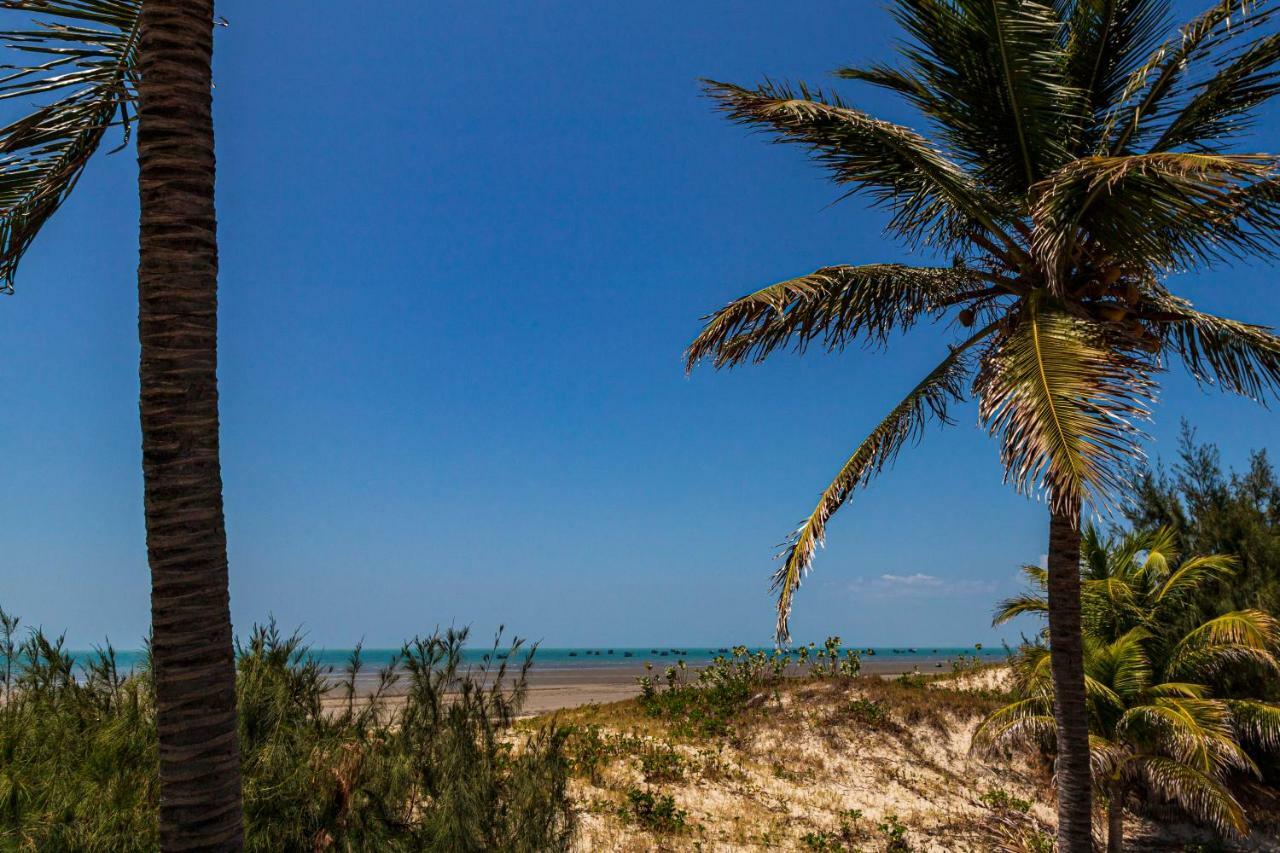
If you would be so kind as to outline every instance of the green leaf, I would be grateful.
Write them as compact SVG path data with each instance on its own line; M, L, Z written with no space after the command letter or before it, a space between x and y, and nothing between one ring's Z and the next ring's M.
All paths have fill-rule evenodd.
M1145 368L1108 340L1104 329L1065 313L1038 293L1024 303L1021 315L992 344L975 383L982 421L1001 442L1001 456L1007 478L1022 492L1042 492L1055 510L1064 510L1086 499L1103 506L1124 489L1122 468L1140 455L1139 433L1130 420L1147 417L1152 387Z

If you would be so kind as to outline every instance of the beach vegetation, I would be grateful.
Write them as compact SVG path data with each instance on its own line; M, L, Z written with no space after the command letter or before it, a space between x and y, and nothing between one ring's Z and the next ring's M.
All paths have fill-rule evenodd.
M253 629L236 656L247 850L490 850L539 851L568 849L577 821L567 788L572 767L566 746L568 731L552 719L516 728L534 651L514 642L513 668L492 656L474 668L463 665L466 630L415 638L370 679L358 648L341 673L319 664L298 634L284 635L271 623ZM109 644L81 662L67 652L63 640L35 628L19 638L17 620L6 615L0 622L0 644L6 676L0 734L0 848L63 851L150 851L159 847L157 742L153 667L149 658L135 672L122 671Z
M634 823L651 832L662 834L676 834L684 832L688 827L688 812L678 807L673 796L644 788L632 787L626 793L626 802L619 812L619 816L626 820Z
M139 403L147 558L151 573L152 684L158 753L160 836L166 849L240 850L244 844L241 760L237 740L236 683L220 458L217 358L218 253L212 99L214 0L4 0L5 23L21 28L0 33L8 57L0 97L26 112L0 127L0 186L0 292L11 292L20 262L45 225L74 190L109 131L120 131L120 149L136 138L139 211L138 299ZM119 217L126 208L104 208L100 216Z
M1232 557L1217 554L1182 556L1171 527L1107 537L1091 526L1085 530L1080 568L1093 783L1108 812L1109 851L1124 848L1124 813L1132 796L1155 802L1171 802L1228 835L1240 837L1249 832L1245 810L1233 790L1233 781L1262 775L1251 752L1268 753L1280 748L1280 706L1239 692L1234 674L1249 669L1270 679L1280 674L1280 624L1270 613L1249 609L1215 614L1191 627L1184 620L1187 604L1205 584L1231 576L1238 562ZM977 733L975 743L1022 743L1052 749L1054 688L1049 666L1050 650L1041 641L1025 645L1014 660L1013 701L992 714ZM997 623L1028 613L1043 614L1047 608L1045 571L1034 566L1023 569L1030 582L1030 590L1000 603L996 616Z
M1059 845L1062 853L1090 853L1092 796L1077 566L1082 512L1116 505L1129 487L1124 470L1141 458L1141 421L1150 416L1159 372L1180 361L1196 381L1256 400L1280 391L1280 340L1269 329L1203 312L1169 286L1172 273L1219 268L1239 258L1274 257L1280 244L1280 157L1239 150L1257 109L1280 91L1280 40L1274 32L1275 10L1252 0L1220 0L1176 30L1169 0L1035 2L898 0L890 8L905 34L898 62L842 68L836 75L897 96L925 130L871 116L841 92L770 79L753 86L707 80L705 91L730 120L807 151L838 186L841 199L859 194L886 210L888 231L910 248L937 257L936 264L834 263L749 293L711 314L685 354L689 370L705 360L720 369L758 362L783 351L880 349L926 319L948 339L936 363L853 448L804 521L792 532L775 572L778 640L787 640L792 603L837 512L934 422L951 424L954 405L976 398L980 420L997 440L1004 475L1020 492L1042 496L1049 510L1048 564L1058 725Z
M761 705L776 695L777 687L786 675L803 675L816 680L857 678L861 671L861 658L855 649L843 649L840 637L826 638L821 648L803 646L794 652L749 650L744 646L733 647L729 655L718 655L692 678L681 660L677 666L667 667L661 680L648 675L637 679L641 690L640 705L646 714L670 721L679 735L715 735L727 733L731 720L744 709Z

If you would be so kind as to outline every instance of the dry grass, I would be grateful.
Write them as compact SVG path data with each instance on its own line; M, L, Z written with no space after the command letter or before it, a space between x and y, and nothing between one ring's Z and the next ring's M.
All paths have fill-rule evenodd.
M575 851L887 851L997 851L1049 853L1055 822L1050 766L1042 759L1009 755L980 755L970 752L971 738L983 716L1003 702L1008 673L1001 667L984 667L959 674L895 679L786 679L761 691L733 718L727 734L711 737L689 733L647 714L635 699L560 712L557 719L575 728L568 747L577 767L571 790L581 812ZM1130 850L1280 850L1280 845L1267 846L1265 828L1244 849L1216 845L1207 832L1179 823L1176 815L1151 815L1146 821L1129 816Z
M1011 761L991 762L969 754L969 741L982 716L999 702L990 688L948 684L944 679L791 680L754 698L723 737L675 737L660 719L646 716L635 701L563 712L559 719L578 727L573 746L580 763L574 793L584 813L576 849L632 851L669 850L1035 850L1034 839L1049 828L1053 816L1046 767ZM994 804L981 799L992 790L1004 796Z

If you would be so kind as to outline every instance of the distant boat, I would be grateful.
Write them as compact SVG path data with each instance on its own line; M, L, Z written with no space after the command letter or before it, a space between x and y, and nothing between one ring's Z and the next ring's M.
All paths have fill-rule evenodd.
M577 652L569 652L569 657L577 657Z
M624 657L628 657L629 658L633 656L633 653L629 651L625 651L627 652L624 652Z
M613 649L609 649L608 652L609 655L613 655L614 654L614 650Z

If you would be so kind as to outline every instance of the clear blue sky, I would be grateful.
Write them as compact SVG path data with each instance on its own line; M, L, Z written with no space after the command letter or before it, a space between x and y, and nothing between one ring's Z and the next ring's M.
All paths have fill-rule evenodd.
M764 75L817 81L838 64L888 58L891 23L879 4L706 2L480 4L468 2L317 3L312 0L227 0L218 6L232 26L217 33L216 91L221 239L223 458L236 629L271 613L325 645L386 644L451 621L488 633L498 622L552 645L769 642L771 556L851 449L935 360L943 344L926 326L885 354L783 357L766 366L684 377L679 356L703 314L745 291L828 264L910 259L881 233L885 218L858 199L829 207L837 192L798 150L769 145L714 115L695 82L702 75L748 84ZM16 296L0 300L0 604L83 645L109 635L118 646L135 647L149 619L137 410L135 159L127 152L99 159L27 257ZM839 633L850 643L958 644L1018 637L988 629L992 601L1016 588L1015 569L1044 553L1045 511L1002 486L996 452L969 406L951 431L936 430L839 516L812 578L797 596L796 638ZM1177 373L1167 382L1151 452L1170 456L1182 415L1238 464L1250 446L1280 445L1280 415L1197 388ZM1280 324L1275 272L1259 265L1178 282L1205 309ZM909 118L871 91L844 88L858 103L894 119ZM1261 130L1273 143L1280 125L1273 107Z

